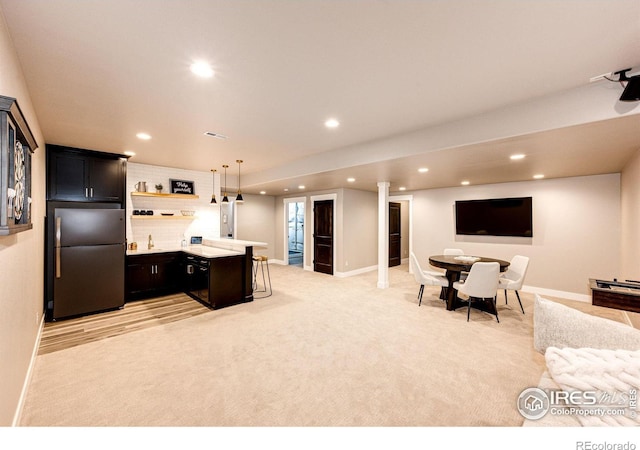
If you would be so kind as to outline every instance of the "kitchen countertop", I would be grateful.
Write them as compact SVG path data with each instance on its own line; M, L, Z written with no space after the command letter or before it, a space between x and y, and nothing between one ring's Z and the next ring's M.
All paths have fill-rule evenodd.
M176 247L164 246L160 248L154 248L150 249L144 248L138 248L138 250L127 250L126 254L127 256L140 255L145 255L175 252L183 252L189 254L208 258L212 258L230 256L243 255L244 252L207 246L205 245L190 245L186 247L174 246Z

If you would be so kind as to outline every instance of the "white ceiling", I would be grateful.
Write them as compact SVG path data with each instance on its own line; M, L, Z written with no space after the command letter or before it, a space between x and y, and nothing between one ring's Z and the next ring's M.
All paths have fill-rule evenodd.
M636 0L408 1L392 0L225 0L128 0L88 1L66 0L0 0L0 6L16 48L46 142L117 153L134 150L133 162L207 171L230 164L229 175L237 173L236 159L242 159L243 192L265 190L274 196L305 183L307 190L343 187L376 190L378 181L391 181L391 188L419 189L459 185L463 178L479 184L531 179L533 173L544 173L547 178L618 172L640 146L640 103L617 102L623 86L605 80L589 83L591 77L631 67L640 71L640 2ZM212 79L198 79L188 69L196 58L210 62L216 73ZM341 127L329 131L322 123L331 116L341 120ZM229 136L223 141L202 135L207 130ZM139 141L135 136L140 130L153 135L150 141ZM515 152L528 155L517 164L507 158ZM416 168L425 165L430 172L418 175ZM348 185L348 175L358 180Z

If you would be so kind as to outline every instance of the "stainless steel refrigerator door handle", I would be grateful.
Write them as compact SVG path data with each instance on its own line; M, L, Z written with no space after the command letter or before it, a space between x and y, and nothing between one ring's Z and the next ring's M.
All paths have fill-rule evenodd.
M85 197L88 198L89 196L88 192L88 188L86 186L85 189Z
M56 278L61 278L61 217L56 217L55 241L56 254L55 255L55 264Z
M93 191L94 191L92 186L90 189L90 196L92 199L94 195Z

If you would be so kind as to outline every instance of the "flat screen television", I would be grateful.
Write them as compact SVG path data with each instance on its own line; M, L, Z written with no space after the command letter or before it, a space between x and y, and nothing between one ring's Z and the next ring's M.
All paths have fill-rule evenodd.
M521 237L533 237L532 197L521 197L519 198L509 198L459 201L455 201L456 234L464 235L516 236Z

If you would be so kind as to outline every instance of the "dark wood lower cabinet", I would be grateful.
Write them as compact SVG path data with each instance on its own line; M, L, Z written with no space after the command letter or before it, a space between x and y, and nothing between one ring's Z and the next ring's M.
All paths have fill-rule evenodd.
M229 256L214 258L201 257L179 252L139 255L129 255L126 260L125 283L125 300L130 301L160 296L178 292L185 292L193 298L215 309L253 300L252 291L252 260L245 255Z
M129 301L174 293L179 292L183 290L183 278L182 271L183 264L182 255L179 251L172 253L167 253L143 255L133 255L127 256L126 262L125 281L125 300Z

